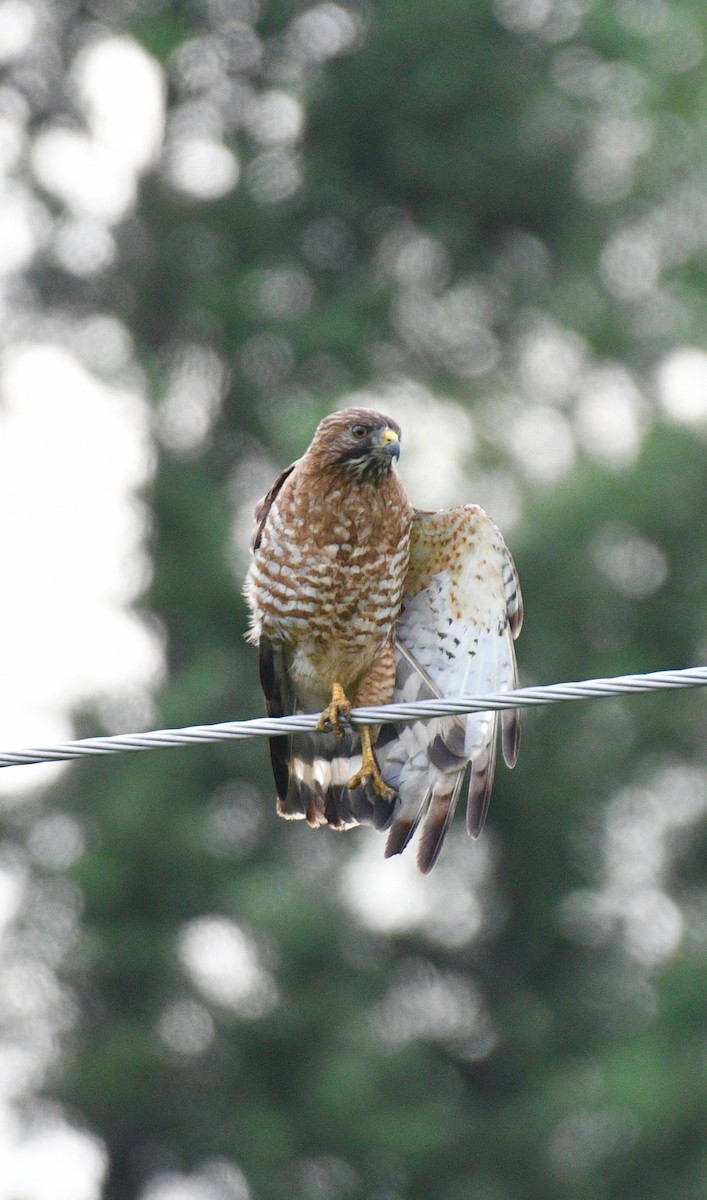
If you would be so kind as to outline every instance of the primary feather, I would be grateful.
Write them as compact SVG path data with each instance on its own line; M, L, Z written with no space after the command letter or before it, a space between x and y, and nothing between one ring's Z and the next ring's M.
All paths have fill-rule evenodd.
M397 649L396 702L507 690L516 686L517 674L513 642L522 624L522 606L516 569L498 529L482 509L471 505L449 511L415 514L409 565L401 614L396 629ZM378 753L384 778L400 794L385 853L399 853L423 820L418 859L421 870L428 872L435 863L459 797L467 764L471 763L467 800L467 828L473 837L479 836L487 813L495 766L498 714L489 712L396 725L382 735ZM519 747L519 715L516 709L504 714L503 751L508 765L514 765Z

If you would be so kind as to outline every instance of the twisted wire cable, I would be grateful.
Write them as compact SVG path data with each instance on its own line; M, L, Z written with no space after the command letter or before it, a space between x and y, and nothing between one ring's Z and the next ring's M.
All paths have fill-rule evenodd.
M707 686L707 666L522 688L506 692L355 709L350 713L353 725L380 724L511 708L532 707L562 702L665 690ZM254 719L122 735L100 736L50 745L0 753L0 768L136 751L310 731L316 728L319 714L286 716L288 717Z

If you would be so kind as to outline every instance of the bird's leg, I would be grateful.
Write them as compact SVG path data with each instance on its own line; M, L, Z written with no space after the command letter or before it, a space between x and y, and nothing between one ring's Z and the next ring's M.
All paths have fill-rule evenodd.
M348 782L347 787L352 790L362 785L366 780L370 780L376 795L390 803L396 799L396 792L386 784L382 777L373 750L370 726L362 726L360 731L362 754L362 764L360 769Z
M352 707L340 683L334 682L332 689L332 698L330 703L322 713L316 727L317 731L333 731L339 737L344 737L344 732L341 722L347 720Z

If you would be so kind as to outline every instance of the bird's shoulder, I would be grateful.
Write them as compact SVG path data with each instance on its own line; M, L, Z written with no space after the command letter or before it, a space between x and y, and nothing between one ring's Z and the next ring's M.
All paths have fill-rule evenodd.
M250 548L253 553L258 549L262 539L263 531L274 504L281 495L284 485L291 480L296 471L301 460L296 460L283 470L279 474L266 494L257 502L253 513L255 525L251 539Z
M485 511L478 505L468 504L457 508L429 512L415 509L412 527L410 565L406 593L415 594L429 586L434 577L444 571L453 581L460 581L471 573L485 578L494 577L500 572L508 552L500 531Z

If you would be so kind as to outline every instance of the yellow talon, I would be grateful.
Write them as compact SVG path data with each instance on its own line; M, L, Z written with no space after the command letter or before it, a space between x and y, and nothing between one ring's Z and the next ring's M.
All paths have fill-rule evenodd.
M361 731L362 761L361 769L348 781L347 788L352 790L362 785L366 780L370 780L376 795L390 803L396 799L396 792L386 784L382 777L373 751L369 726L362 726Z
M334 682L332 689L332 698L330 703L322 713L316 727L317 731L333 731L339 737L344 737L344 730L341 723L342 719L347 720L351 711L351 704L347 697L341 684Z

